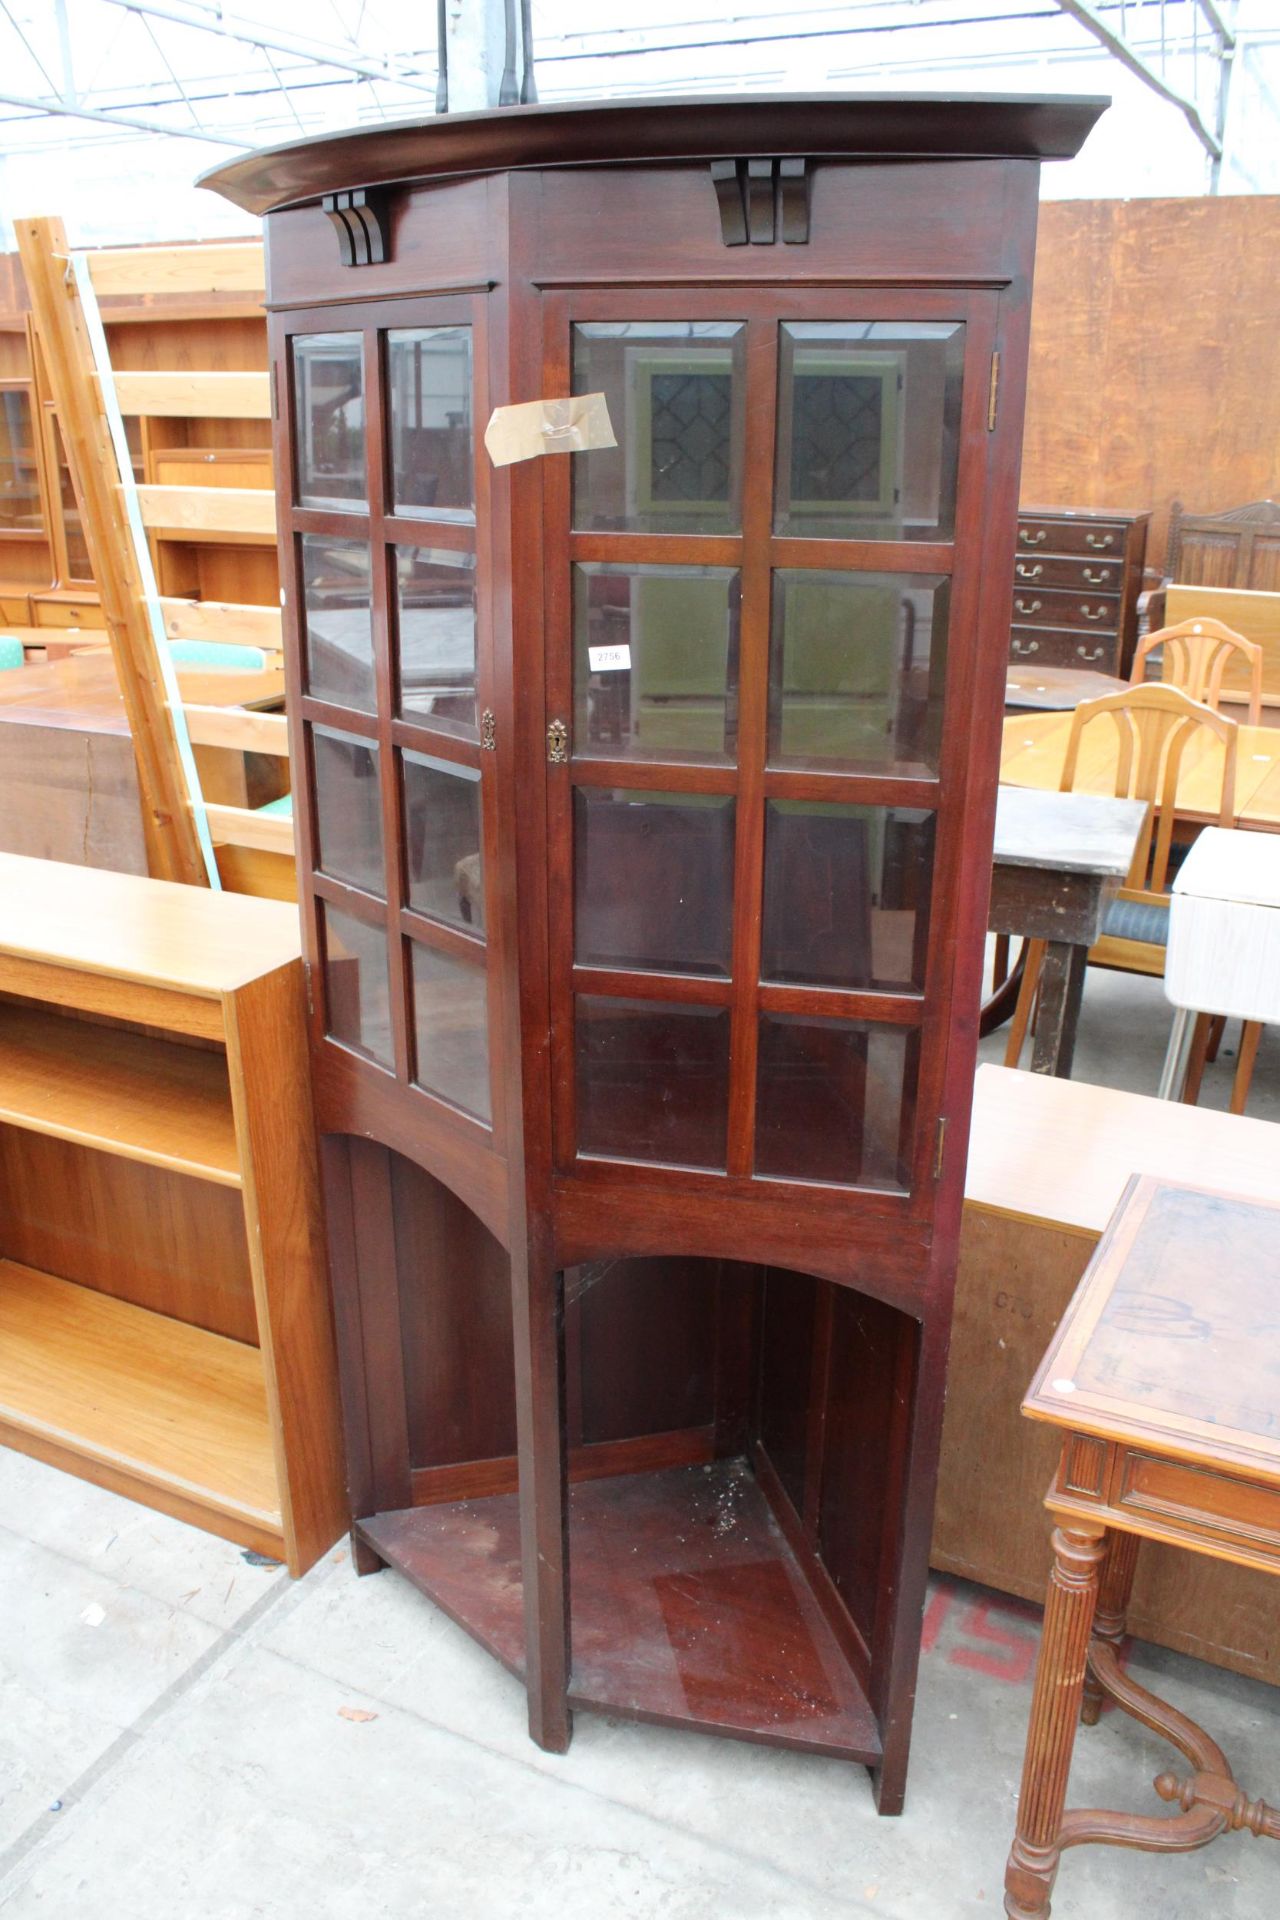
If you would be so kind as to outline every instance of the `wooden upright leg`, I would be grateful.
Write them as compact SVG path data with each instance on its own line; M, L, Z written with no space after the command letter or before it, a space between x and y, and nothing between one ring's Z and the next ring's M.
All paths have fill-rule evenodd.
M1262 1032L1262 1023L1257 1021L1245 1021L1243 1025L1236 1069L1230 1101L1229 1110L1233 1114L1244 1115L1255 1062Z
M1106 1642L1118 1653L1125 1634L1128 1607L1131 1595L1140 1543L1140 1536L1111 1530L1106 1537L1106 1557L1101 1575L1093 1628L1093 1638ZM1104 1692L1090 1668L1085 1679L1082 1719L1085 1725L1097 1725L1104 1697Z
M1208 1050L1213 1016L1200 1012L1196 1017L1181 1099L1184 1104L1195 1105L1198 1101Z
M549 1265L531 1234L529 1246L512 1246L512 1276L520 1513L529 1727L532 1740L549 1752L566 1752L571 1739L571 1717L567 1701L569 1662L569 1603L564 1351L564 1274Z
M1078 1023L1086 973L1087 949L1079 945L1055 941L1047 943L1040 978L1039 1006L1032 1057L1032 1071L1070 1079Z
M1015 1837L1005 1873L1005 1912L1013 1920L1047 1920L1060 1851L1060 1836L1070 1764L1081 1710L1088 1648L1098 1591L1098 1573L1105 1549L1104 1529L1074 1520L1070 1527L1056 1528L1053 1537L1055 1562L1050 1576L1027 1740Z

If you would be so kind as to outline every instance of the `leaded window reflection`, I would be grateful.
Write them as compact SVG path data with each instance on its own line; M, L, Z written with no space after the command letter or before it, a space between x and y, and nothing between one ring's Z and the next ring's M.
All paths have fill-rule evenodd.
M806 537L944 541L954 533L965 327L959 322L852 321L783 323L780 339L775 524L778 533Z
M615 448L593 449L573 461L574 525L582 529L730 533L740 529L745 398L744 327L738 322L700 321L582 323L573 329L573 392L603 392L618 444Z
M586 563L574 567L574 682L576 751L591 756L724 762L736 746L737 714L739 575L731 569Z

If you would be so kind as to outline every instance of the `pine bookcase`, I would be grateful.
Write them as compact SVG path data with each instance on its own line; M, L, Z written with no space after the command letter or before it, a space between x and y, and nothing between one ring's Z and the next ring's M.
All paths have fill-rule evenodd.
M288 904L0 854L0 1441L280 1560L299 1575L336 1539L345 1519L332 1327L325 1284L297 914Z

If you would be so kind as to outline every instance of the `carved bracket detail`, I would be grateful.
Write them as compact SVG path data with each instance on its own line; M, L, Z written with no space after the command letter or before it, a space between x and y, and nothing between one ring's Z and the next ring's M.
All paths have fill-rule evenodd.
M810 222L808 161L804 158L786 157L778 159L758 158L712 161L710 170L720 216L722 239L726 246L774 244L780 231L785 244L807 244Z
M386 196L377 189L356 189L322 196L322 207L338 235L342 265L349 267L366 266L385 263L390 257L390 224Z

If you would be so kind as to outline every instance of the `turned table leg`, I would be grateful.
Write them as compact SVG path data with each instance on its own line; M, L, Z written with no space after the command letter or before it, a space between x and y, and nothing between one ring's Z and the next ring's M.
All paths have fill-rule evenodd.
M1125 1634L1127 1617L1140 1543L1140 1536L1112 1530L1105 1538L1106 1556L1101 1573L1092 1636L1109 1644L1118 1654ZM1082 1716L1083 1724L1097 1725L1105 1692L1089 1668L1085 1678Z
M1005 1912L1013 1920L1046 1920L1059 1857L1059 1841L1071 1759L1081 1710L1088 1649L1097 1599L1099 1567L1105 1552L1105 1530L1078 1520L1053 1532L1054 1563L1049 1582L1029 1725L1015 1836L1006 1871Z

